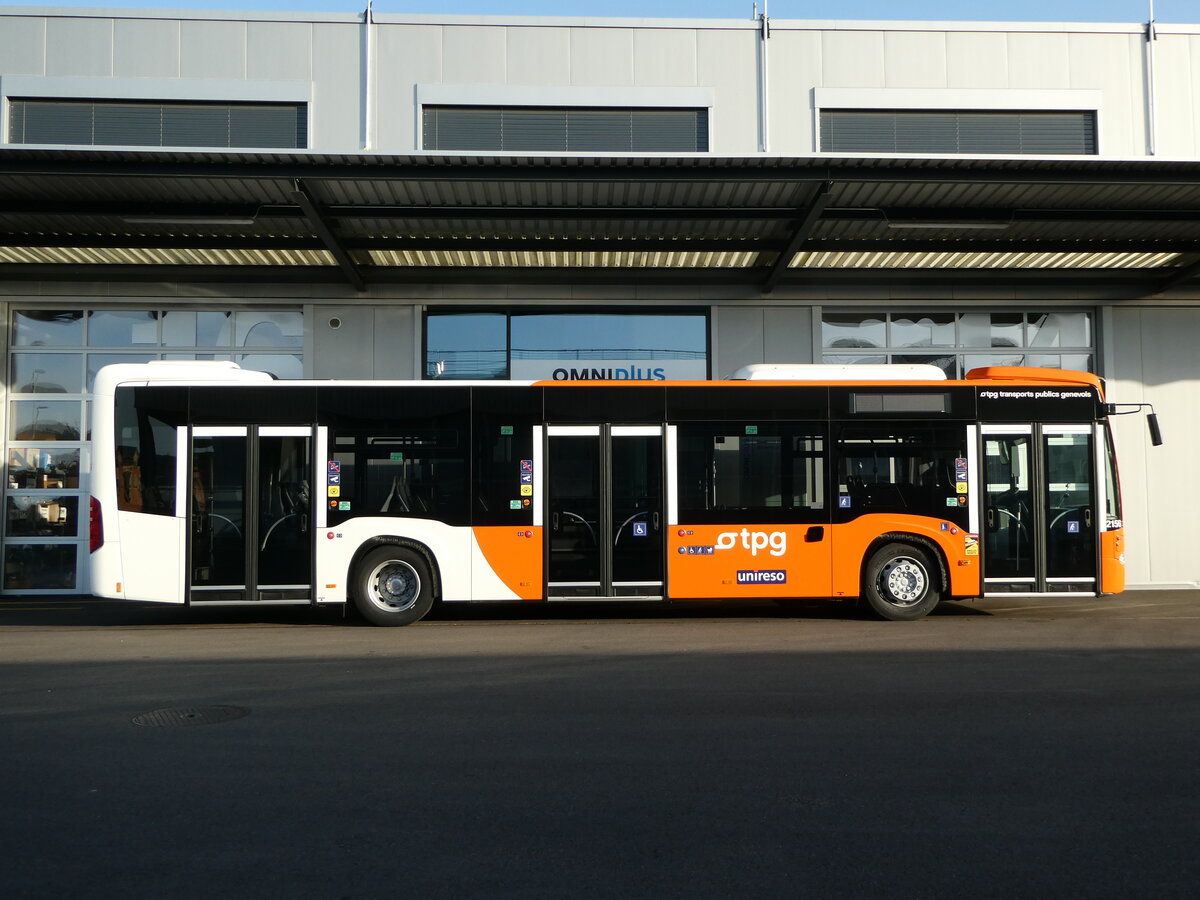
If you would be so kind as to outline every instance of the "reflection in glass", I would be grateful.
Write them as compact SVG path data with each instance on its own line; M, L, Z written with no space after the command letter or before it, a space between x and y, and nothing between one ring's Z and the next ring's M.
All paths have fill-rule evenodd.
M88 345L121 347L128 346L156 346L158 342L158 313L154 311L102 311L94 310L88 312Z
M303 345L303 323L301 311L264 312L252 311L236 311L235 316L235 328L236 346L249 348L262 347L298 347Z
M144 363L157 359L159 355L151 353L99 353L88 354L86 378L86 391L90 393L94 388L95 376L103 366L125 363Z
M881 365L887 363L887 358L885 354L869 355L851 355L833 354L823 356L823 362L832 365Z
M14 353L11 359L10 380L11 390L20 393L77 393L82 392L81 355L73 353Z
M511 318L511 371L515 378L552 378L556 369L597 369L605 374L590 377L700 379L707 377L706 319L696 315L609 314L521 314ZM624 362L643 364L623 366ZM616 366L604 366L607 361Z
M1090 316L1087 312L1074 312L1072 313L1028 314L1029 347L1086 347L1091 345Z
M890 346L894 348L907 347L955 347L955 316L951 312L942 314L892 314L890 328Z
M303 377L303 370L302 357L298 355L280 354L245 354L238 357L237 363L243 368L267 372L280 379L299 379Z
M962 369L964 376L973 369L982 367L1005 366L1021 366L1025 364L1023 354L967 354L962 357Z
M15 440L30 441L72 441L80 439L81 405L79 401L15 401L10 404L10 437Z
M73 589L76 585L76 544L9 544L5 549L4 589L10 591L48 589Z
M1024 346L1023 313L968 313L962 315L959 320L960 330L959 337L960 345L966 347L1012 347L1016 348Z
M507 342L507 315L489 314L430 314L426 321L426 347L425 378L468 379L503 379L508 377Z
M79 487L79 450L48 445L44 447L10 448L7 477L9 490L34 489L74 489Z
M906 355L896 354L891 357L891 362L895 364L917 364L934 365L941 369L949 379L957 378L957 358L953 355L930 356L924 355Z
M225 347L230 346L232 339L232 312L203 311L196 313L196 346L205 347Z
M14 344L18 346L80 346L83 341L83 312L78 310L69 311L57 310L24 310L13 312Z
M75 537L78 531L78 496L17 496L9 495L6 500L6 536L56 536L66 538Z
M876 348L886 346L886 326L883 317L860 314L843 314L827 313L822 315L822 342L824 347L837 349L844 348Z

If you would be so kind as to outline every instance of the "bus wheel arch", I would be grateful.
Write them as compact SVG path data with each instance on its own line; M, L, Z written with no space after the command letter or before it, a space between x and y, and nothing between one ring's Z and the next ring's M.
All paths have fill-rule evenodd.
M353 604L361 616L371 624L389 626L409 625L427 615L440 593L440 574L432 553L421 543L395 538L379 538L365 543L356 553L349 570L348 583Z
M862 606L877 617L897 621L910 621L924 617L939 603L949 584L947 565L940 548L927 538L905 533L892 533L880 536L869 546L863 560L861 587Z

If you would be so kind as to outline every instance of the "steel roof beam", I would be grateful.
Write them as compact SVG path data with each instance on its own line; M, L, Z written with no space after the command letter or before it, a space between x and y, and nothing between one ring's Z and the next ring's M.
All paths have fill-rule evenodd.
M366 285L362 275L344 247L335 234L333 229L313 200L304 181L297 178L292 196L305 214L311 226L333 257L351 285L359 292L366 292Z
M787 271L792 259L805 241L810 237L831 197L832 184L827 182L818 185L803 216L793 223L792 232L787 242L775 258L763 280L762 291L765 294L771 293Z

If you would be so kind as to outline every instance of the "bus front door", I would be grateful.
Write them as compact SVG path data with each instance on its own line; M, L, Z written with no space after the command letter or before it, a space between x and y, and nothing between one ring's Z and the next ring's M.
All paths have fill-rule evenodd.
M1096 512L1096 475L1093 426L1087 425L1051 425L981 426L984 464L982 542L985 595L1095 593L1098 589L1098 533L1104 526Z
M220 427L195 427L191 429L188 497L189 519L187 595L190 601L207 603L259 601L284 603L307 602L313 599L311 497L313 440L311 427L240 426Z
M663 468L663 438L661 426L588 425L584 426L548 426L546 449L547 600L612 598L662 599L664 595Z

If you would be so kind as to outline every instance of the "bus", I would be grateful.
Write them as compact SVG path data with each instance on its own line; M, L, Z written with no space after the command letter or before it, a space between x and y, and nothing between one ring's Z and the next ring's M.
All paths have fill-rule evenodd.
M934 366L749 366L725 381L650 381L596 380L408 382L280 380L229 362L160 362L107 366L96 377L92 420L91 591L102 597L185 605L282 604L353 607L371 624L402 625L418 621L438 602L729 601L846 600L885 620L913 620L927 615L941 600L998 596L1087 597L1123 591L1125 546L1117 472L1101 380L1092 374L1054 369L986 367L950 381Z

